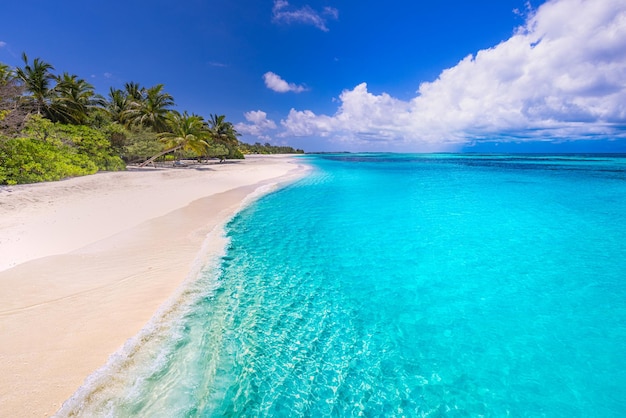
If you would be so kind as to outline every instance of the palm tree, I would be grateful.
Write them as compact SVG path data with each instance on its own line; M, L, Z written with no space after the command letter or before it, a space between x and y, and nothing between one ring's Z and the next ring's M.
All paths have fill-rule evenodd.
M13 80L15 75L13 70L7 65L3 63L0 62L0 85L4 85L8 83L12 80Z
M126 97L130 100L141 101L146 90L143 86L142 88L139 83L133 82L126 82L125 85L125 91Z
M237 138L240 134L235 129L232 123L225 120L225 115L210 114L208 125L213 138L216 142L227 147L229 151L229 156L233 156L237 150L239 142Z
M124 124L124 120L123 115L128 109L130 101L126 93L119 89L114 89L112 86L109 91L109 95L108 100L106 104L106 108L110 116L112 121Z
M67 72L60 76L54 77L57 83L53 90L54 95L51 100L50 112L52 119L63 123L80 124L85 124L91 110L97 108L105 107L105 100L100 96L95 94L94 87L83 79L79 79L76 75L71 75Z
M30 65L26 53L22 53L22 58L24 62L24 68L16 68L16 75L24 84L27 91L31 93L31 97L34 103L37 114L48 113L52 90L50 87L50 82L53 78L51 71L55 68L50 64L45 62L36 57Z
M178 112L172 111L167 115L166 122L170 131L159 134L159 139L164 142L166 149L152 157L140 165L140 168L151 163L163 155L180 150L187 150L192 151L201 156L208 148L211 135L202 117L194 114L188 115L186 111L182 115Z
M159 84L142 91L140 100L133 100L130 102L127 110L123 112L122 116L128 125L139 125L151 127L158 133L164 132L168 130L168 125L166 117L174 103L173 97L167 93L163 92L163 84Z
M146 89L135 82L127 82L125 85L123 90L119 89L110 88L106 107L112 120L121 124L130 125L132 124L127 121L132 102L140 103L143 99Z

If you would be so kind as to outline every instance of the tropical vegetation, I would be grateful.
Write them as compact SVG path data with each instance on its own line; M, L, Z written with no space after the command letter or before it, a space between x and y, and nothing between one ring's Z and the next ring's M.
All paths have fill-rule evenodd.
M243 158L245 153L284 153L303 152L289 147L242 143L238 139L239 134L232 123L227 121L224 115L210 114L208 120L197 114L174 111L175 102L162 83L147 88L135 82L127 82L122 89L110 88L106 98L98 94L90 83L76 75L66 72L55 74L55 67L40 58L31 59L24 53L22 57L23 65L13 68L0 62L0 184L16 184L55 180L94 173L100 170L124 170L127 164L149 165L167 159L193 158L199 161L215 158L221 160Z
M272 145L269 143L262 144L257 142L253 144L240 143L240 150L245 154L302 154L305 152L301 149L295 149L289 146L284 146Z

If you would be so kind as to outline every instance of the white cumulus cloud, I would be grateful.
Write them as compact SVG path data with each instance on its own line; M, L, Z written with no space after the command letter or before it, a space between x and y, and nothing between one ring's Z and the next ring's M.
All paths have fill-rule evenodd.
M575 139L626 135L626 3L622 0L550 0L529 14L524 25L518 28L510 38L493 47L466 57L453 67L442 71L436 80L420 84L414 98L408 101L395 98L386 93L374 94L368 91L366 82L342 92L339 98L340 105L334 115L319 115L309 110L292 110L282 122L280 136L314 136L354 142L373 141L410 145L417 149L447 148L484 140L526 140Z
M282 93L288 92L292 92L299 93L307 90L306 87L292 83L289 83L283 79L278 75L272 72L268 72L263 75L265 84L268 88L274 91Z
M338 10L328 6L323 9L322 12L318 12L306 5L298 9L291 7L286 0L274 0L272 20L276 23L285 23L289 24L294 23L300 23L314 26L319 29L326 32L329 30L326 24L328 18L337 19L338 17Z
M235 125L235 129L240 133L255 136L263 140L270 140L269 132L277 128L276 123L272 120L268 119L266 113L260 110L254 111L247 112L243 115L248 123L239 123Z

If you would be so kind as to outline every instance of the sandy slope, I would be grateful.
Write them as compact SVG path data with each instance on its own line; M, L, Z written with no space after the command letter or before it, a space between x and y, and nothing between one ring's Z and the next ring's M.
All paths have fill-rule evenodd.
M142 328L159 307L170 297L189 274L208 233L220 226L240 207L242 201L261 186L301 175L305 170L291 157L274 156L270 157L250 157L241 162L180 169L147 169L116 173L105 173L58 182L0 188L0 417L52 415L92 371L103 365L108 356ZM223 243L217 238L214 243L208 242L208 256L222 250Z

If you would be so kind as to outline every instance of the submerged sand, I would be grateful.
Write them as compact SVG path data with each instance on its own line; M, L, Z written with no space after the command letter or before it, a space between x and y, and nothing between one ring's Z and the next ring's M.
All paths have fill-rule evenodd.
M100 174L57 182L0 188L0 416L50 416L81 385L86 377L105 363L108 357L141 329L202 261L199 257L207 257L222 252L223 241L205 242L209 232L221 227L241 206L246 199L262 186L287 181L303 174L304 169L295 158L287 156L251 157L235 163L205 165L187 168L149 169Z

